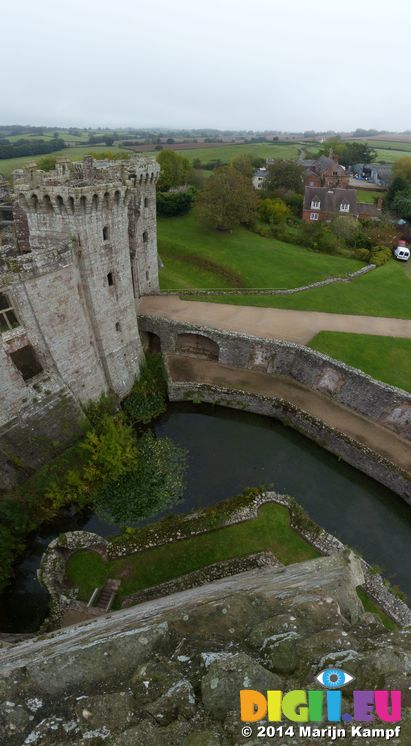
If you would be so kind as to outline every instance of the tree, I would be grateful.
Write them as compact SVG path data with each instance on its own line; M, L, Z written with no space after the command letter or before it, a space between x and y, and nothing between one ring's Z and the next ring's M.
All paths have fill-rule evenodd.
M408 172L408 165L405 161L411 161L411 158L405 158L399 160L400 165L398 169L393 168L394 178L387 193L385 200L385 206L396 216L405 220L411 220L411 168ZM404 162L401 165L400 161Z
M398 177L404 179L411 188L411 157L404 157L395 162L393 166L393 177L394 179Z
M331 150L334 157L337 157L341 165L346 166L352 165L356 163L371 163L376 157L376 152L365 142L344 142L338 137L328 139L324 142L319 152L327 156L328 156Z
M262 201L259 206L259 214L262 220L271 224L278 224L284 222L286 218L290 216L290 211L285 202L279 198L271 199L267 198Z
M266 191L271 192L279 189L296 192L302 194L304 190L303 181L303 168L291 160L276 160L276 161L268 166L268 177L266 183Z
M187 176L190 170L190 163L188 159L169 149L164 149L156 156L161 168L158 186L159 191L167 191L171 188L183 185L186 183Z
M254 166L252 157L247 155L241 155L236 157L232 160L232 164L234 168L235 168L246 177L250 179L252 178L254 171Z
M231 165L216 168L207 180L203 190L200 194L197 202L200 218L208 225L219 230L228 230L242 223L250 223L255 215L257 203L257 196L249 178L245 176Z

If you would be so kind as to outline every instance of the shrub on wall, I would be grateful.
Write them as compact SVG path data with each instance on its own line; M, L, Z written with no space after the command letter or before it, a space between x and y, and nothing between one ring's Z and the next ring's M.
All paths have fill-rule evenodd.
M130 394L124 402L123 407L128 418L133 422L147 424L166 410L167 405L166 394L166 382L162 359L160 354L147 354L146 361L141 370L139 379L136 381Z

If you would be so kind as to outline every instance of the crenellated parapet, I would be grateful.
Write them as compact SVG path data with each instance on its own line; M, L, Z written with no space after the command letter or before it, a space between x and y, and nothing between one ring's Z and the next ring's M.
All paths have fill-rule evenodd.
M55 169L46 172L38 169L35 162L30 162L22 169L14 170L13 175L13 183L15 192L43 188L46 192L50 189L55 192L56 187L80 187L113 183L131 187L157 181L161 169L155 158L149 157L136 156L128 160L115 161L107 160L94 160L91 156L87 156L80 162L72 162L64 158L57 159Z

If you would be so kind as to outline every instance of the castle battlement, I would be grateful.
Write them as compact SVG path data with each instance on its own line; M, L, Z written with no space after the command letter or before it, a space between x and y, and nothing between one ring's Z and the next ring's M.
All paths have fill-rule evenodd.
M79 406L110 392L122 398L129 392L138 373L143 353L137 322L136 303L140 297L159 291L156 228L156 184L160 169L154 158L135 157L127 161L97 161L87 156L82 162L72 163L61 157L52 172L40 171L33 162L14 173L14 191L7 214L0 227L0 400L0 471L8 472L1 453L15 454L33 469L53 455L53 447L40 456L30 439L31 422L44 422L44 432L60 432L62 448L75 433L71 416L69 428L55 425L55 407L44 404L51 391L59 392L58 399L71 402L69 409L76 414Z
M62 157L57 159L56 168L47 172L39 169L34 161L27 163L23 169L18 169L13 172L13 180L14 190L23 192L41 187L54 190L58 187L79 187L106 184L110 183L127 186L135 186L139 184L156 181L160 171L159 163L152 157L135 156L129 160L114 161L110 160L95 160L90 156L86 156L82 161L74 162Z

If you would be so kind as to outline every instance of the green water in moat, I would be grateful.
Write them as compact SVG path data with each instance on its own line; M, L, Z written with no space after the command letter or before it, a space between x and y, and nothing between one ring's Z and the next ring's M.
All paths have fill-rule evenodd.
M313 519L344 542L359 550L368 561L383 568L387 577L411 597L411 508L391 491L337 458L295 431L270 418L222 408L203 405L184 404L170 404L166 414L157 421L154 428L158 436L168 436L188 450L189 460L184 500L168 512L180 513L211 505L239 493L249 486L270 485L276 491L294 496L306 509ZM36 570L45 547L58 533L75 528L82 528L108 536L118 533L118 528L89 513L81 515L64 517L53 526L44 527L33 540L30 550L18 565L14 583L0 601L0 629L11 631L32 631L38 628L47 611L48 597L36 580Z

